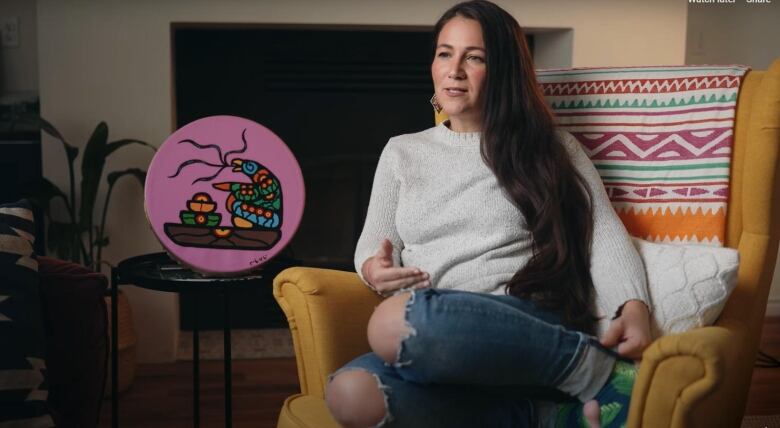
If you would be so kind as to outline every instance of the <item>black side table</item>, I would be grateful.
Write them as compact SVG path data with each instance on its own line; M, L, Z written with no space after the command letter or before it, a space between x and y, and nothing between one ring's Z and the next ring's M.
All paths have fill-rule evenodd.
M199 427L199 337L197 315L197 296L202 293L221 293L224 297L224 369L225 401L225 427L232 427L232 367L229 300L230 292L239 289L254 288L267 283L283 268L296 264L283 259L277 258L267 263L257 271L245 276L226 278L206 277L180 265L163 252L138 256L126 259L111 271L112 318L111 322L112 334L111 346L112 388L112 428L118 428L118 308L117 297L119 285L129 284L148 289L192 295L195 300L193 316L193 419L195 428Z

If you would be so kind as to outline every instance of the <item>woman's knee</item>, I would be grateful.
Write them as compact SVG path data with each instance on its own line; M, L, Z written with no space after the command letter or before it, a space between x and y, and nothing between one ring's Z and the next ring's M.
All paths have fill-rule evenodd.
M394 363L397 359L401 340L410 334L410 329L406 324L405 315L407 302L412 295L409 293L403 293L387 298L376 308L369 321L367 330L368 340L373 352L388 363Z
M356 369L343 371L335 376L327 386L326 393L326 403L331 413L338 422L346 428L371 427L378 425L385 417L387 412L384 394L380 387L380 383L374 374L361 370Z

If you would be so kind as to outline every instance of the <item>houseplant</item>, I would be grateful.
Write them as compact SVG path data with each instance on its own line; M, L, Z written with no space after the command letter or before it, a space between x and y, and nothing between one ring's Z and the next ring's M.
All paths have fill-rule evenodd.
M108 125L101 121L95 128L85 146L81 159L80 197L77 206L74 168L80 149L70 144L52 124L38 116L34 121L41 131L53 137L62 144L67 158L69 177L69 195L62 191L56 184L42 177L39 188L33 192L33 198L42 208L48 221L47 248L60 258L80 263L96 272L100 272L103 264L102 249L109 244L106 228L107 212L113 189L118 180L126 175L134 177L144 186L146 171L136 167L107 173L106 180L108 187L102 210L99 214L100 222L96 223L95 211L96 199L103 175L106 159L120 148L131 145L141 145L156 150L152 145L140 140L132 139L108 140ZM117 312L119 339L118 347L120 364L118 390L123 391L131 387L135 374L135 349L136 339L130 305L126 295L119 290ZM65 207L66 220L54 219L51 204L56 199L60 199ZM110 297L106 297L107 307L111 311ZM108 382L105 389L110 393L111 388Z
M69 194L65 193L55 184L44 177L33 199L43 208L48 221L47 238L47 248L60 258L80 263L97 272L101 270L103 248L109 244L109 238L106 234L106 216L113 189L117 181L124 176L133 176L144 186L146 171L138 168L130 168L108 173L106 177L108 188L100 216L100 222L96 222L95 210L96 200L102 177L106 159L120 148L131 145L141 145L156 150L153 146L141 140L133 139L108 140L108 125L101 121L95 128L85 146L81 159L80 197L77 204L75 182L74 165L79 153L79 148L69 143L57 129L45 119L38 117L37 121L41 130L62 143L68 163L69 181ZM51 204L56 199L60 199L65 207L66 220L52 218Z

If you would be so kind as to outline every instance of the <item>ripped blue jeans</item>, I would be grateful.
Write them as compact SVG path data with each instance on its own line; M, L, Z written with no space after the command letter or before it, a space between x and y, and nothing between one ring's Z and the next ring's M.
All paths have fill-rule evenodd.
M402 340L397 362L389 365L373 353L365 354L351 361L330 377L346 370L363 370L374 374L385 397L387 414L378 427L454 427L528 427L551 426L555 402L578 400L582 402L592 399L608 378L618 357L615 352L600 345L597 339L579 332L565 329L557 315L539 309L530 302L510 296L485 294L451 290L424 289L412 291L406 307L406 322L411 334Z

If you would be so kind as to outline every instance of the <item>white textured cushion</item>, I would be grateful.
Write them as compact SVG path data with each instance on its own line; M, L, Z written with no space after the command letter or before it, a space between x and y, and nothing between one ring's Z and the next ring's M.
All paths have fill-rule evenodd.
M667 244L653 243L637 238L632 239L645 265L651 302L654 308L651 323L651 332L654 338L669 334L684 332L694 328L713 324L721 312L731 291L735 288L739 259L738 251L730 248L684 244Z

